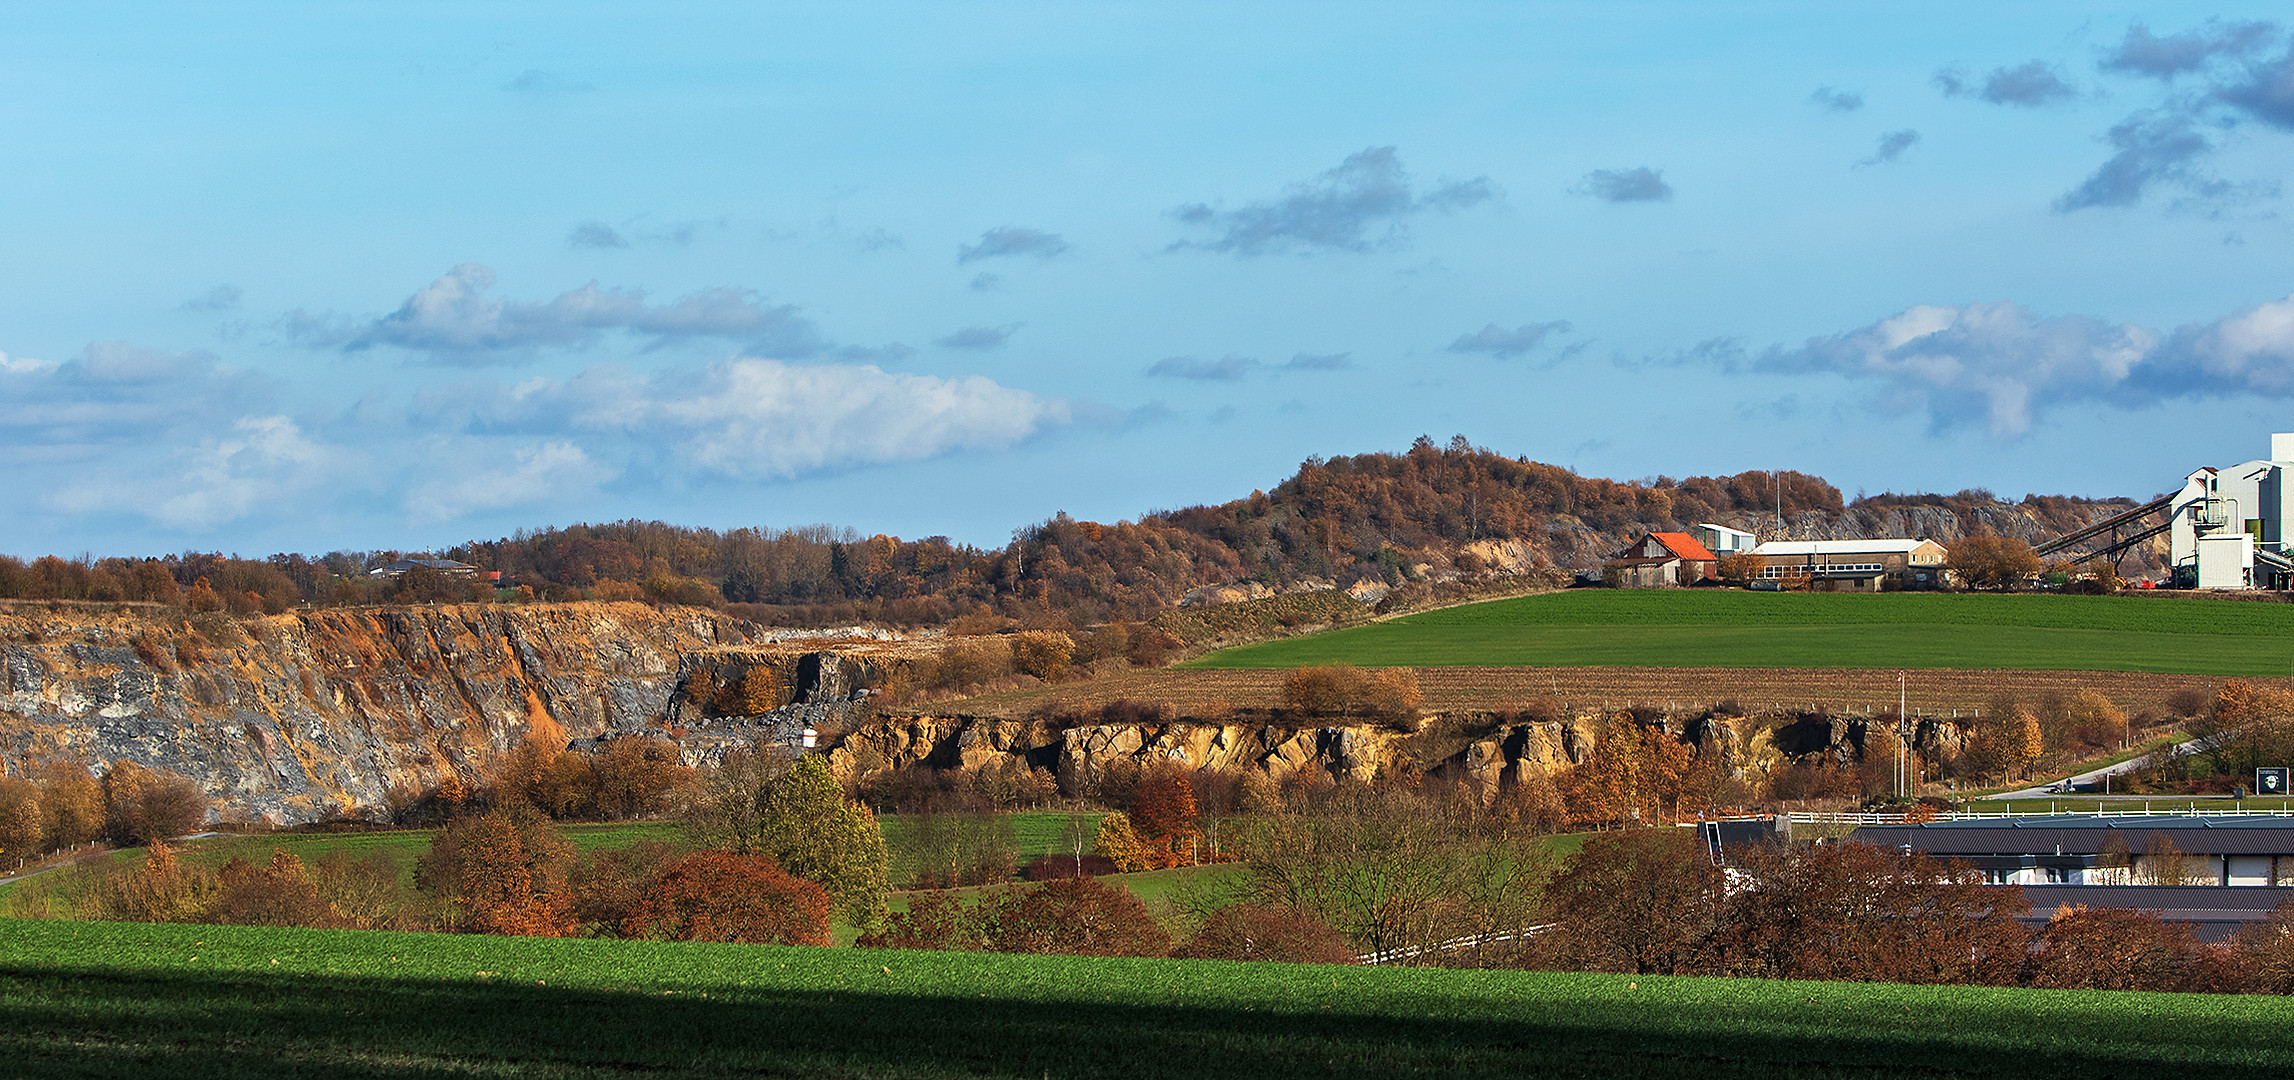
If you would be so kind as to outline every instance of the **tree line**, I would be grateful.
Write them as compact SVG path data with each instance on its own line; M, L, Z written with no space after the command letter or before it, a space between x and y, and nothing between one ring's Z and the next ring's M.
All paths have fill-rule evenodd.
M1618 482L1491 452L1458 437L1442 447L1422 437L1405 453L1310 459L1275 488L1215 506L1194 506L1104 525L1059 515L1019 530L1003 548L979 548L937 536L911 540L827 526L711 530L635 520L531 530L430 553L504 575L499 594L480 579L417 570L388 580L366 574L405 555L398 551L337 551L317 556L285 553L258 560L194 553L142 559L41 557L28 563L0 555L0 598L214 604L235 614L277 613L300 605L598 599L725 607L759 622L812 625L868 620L903 625L1038 626L1057 629L1145 621L1201 587L1250 579L1278 588L1317 578L1344 586L1370 579L1407 590L1426 577L1493 572L1468 546L1478 541L1515 541L1544 566L1597 565L1627 533L1749 514L1881 514L1915 504L1946 510L1970 533L2002 506L1989 492L1860 498L1851 503L1822 478L1789 471ZM2085 524L2098 502L2033 495L2017 505L2052 530Z

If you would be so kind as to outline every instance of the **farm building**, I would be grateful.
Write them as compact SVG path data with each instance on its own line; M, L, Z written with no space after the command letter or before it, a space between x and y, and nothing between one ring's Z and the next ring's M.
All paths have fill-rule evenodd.
M1715 577L1717 557L1687 532L1652 532L1616 554L1605 564L1605 576L1613 586L1631 588L1647 588L1694 584Z
M2263 919L2294 893L2294 817L2195 815L2113 818L2085 815L2050 815L2045 817L1959 820L1858 828L1850 839L1896 850L1908 850L1965 862L1993 884L2022 886L2032 906L2027 922L2043 922L2064 906L2127 908L2157 912L2165 920L2192 924L2203 940L2225 941L2246 925Z
M2294 817L2201 815L2115 818L2081 815L1939 821L1915 824L1861 827L1853 835L1854 840L1966 861L1995 883L2033 885L2201 885L2227 887L2294 886Z
M441 559L406 558L368 571L370 577L387 578L396 578L418 568L425 568L450 575L473 576L480 574L479 567L454 560Z
M1775 581L1806 579L1809 588L1816 591L1879 591L1884 588L1929 589L1944 585L1946 548L1932 540L1877 539L1829 541L1770 541L1755 548L1749 553L1761 561L1756 580Z

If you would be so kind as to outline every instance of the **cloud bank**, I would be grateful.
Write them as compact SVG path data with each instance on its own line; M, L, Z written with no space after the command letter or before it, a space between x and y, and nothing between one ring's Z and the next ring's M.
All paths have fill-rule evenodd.
M2023 305L2005 302L1950 306L1917 306L1868 326L1769 351L1750 363L1752 370L1791 374L1822 373L1878 385L1875 404L1891 411L1924 411L1937 429L1979 426L2001 440L2020 436L2049 411L2076 404L2099 402L2132 407L2163 399L2217 396L2294 397L2294 296L2251 306L2209 323L2188 325L2166 332L2083 316L2041 316Z

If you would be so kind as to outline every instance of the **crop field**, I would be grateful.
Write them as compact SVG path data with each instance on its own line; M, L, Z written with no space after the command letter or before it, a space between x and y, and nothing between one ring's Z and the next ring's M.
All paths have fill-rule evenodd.
M1199 668L1283 668L1339 661L1367 666L1561 666L1799 668L1815 667L2066 670L2180 673L2219 676L2285 676L2294 662L2294 605L2203 600L2049 595L1760 593L1735 590L1578 590L1447 608L1361 626L1223 650L1189 663Z
M1510 709L1544 698L1572 705L1708 705L1728 698L1753 709L1797 708L1816 703L1842 709L1894 708L1898 700L1895 669L1679 667L1434 667L1416 671L1427 709L1439 711ZM1182 668L1149 671L993 694L927 707L947 715L1022 717L1040 712L1089 711L1118 700L1161 703L1183 717L1217 716L1230 709L1267 709L1281 706L1285 668ZM2213 676L2095 671L1915 670L1905 689L1911 710L1937 715L1983 708L2003 692L2032 697L2093 688L2130 713L2165 712L2167 696L2186 687L2212 695L2223 679ZM2284 677L2266 682L2287 686Z
M0 1059L15 1076L326 1077L478 1076L532 1078L624 1076L1057 1077L1521 1076L1894 1077L1911 1070L1928 1077L2266 1076L2278 1073L2294 1006L2279 998L2018 990L1018 956L155 925L0 922Z

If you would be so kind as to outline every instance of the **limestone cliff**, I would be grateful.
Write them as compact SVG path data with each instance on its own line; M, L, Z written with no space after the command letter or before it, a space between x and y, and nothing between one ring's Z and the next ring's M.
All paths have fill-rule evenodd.
M888 661L821 660L819 646L699 609L657 609L639 604L580 603L325 610L244 621L209 615L174 623L155 609L21 606L0 614L0 762L13 771L41 759L75 759L100 771L121 760L183 772L205 787L222 814L295 822L384 805L393 787L415 790L476 779L491 759L531 737L557 743L635 733L740 736L749 714L795 707L832 711L898 665ZM841 642L857 658L898 645ZM720 750L702 737L688 756Z

